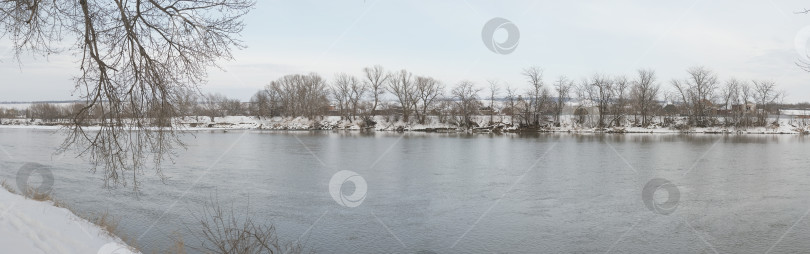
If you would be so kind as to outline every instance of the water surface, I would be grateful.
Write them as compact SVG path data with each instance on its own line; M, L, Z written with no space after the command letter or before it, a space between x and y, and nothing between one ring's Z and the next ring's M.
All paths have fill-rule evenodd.
M0 178L13 182L18 168L28 161L49 165L55 177L53 196L82 213L107 212L121 221L118 228L123 238L134 239L144 253L161 252L171 247L178 235L190 246L196 242L186 229L197 230L194 215L199 215L202 204L214 194L224 203L241 209L248 205L253 218L275 224L282 241L300 240L307 249L321 253L588 253L592 252L739 253L789 253L810 250L810 219L802 219L810 210L810 145L805 137L790 135L763 135L589 134L585 135L563 134L458 134L327 132L262 132L258 131L200 132L186 138L187 150L179 152L174 164L165 165L164 173L170 178L163 184L149 168L144 171L141 194L135 195L130 188L104 189L99 174L91 174L86 160L52 154L62 140L54 131L22 129L0 129L0 165ZM369 184L366 197L358 207L343 207L329 195L329 180L339 170L354 170ZM675 211L665 216L647 209L642 199L642 188L653 178L667 179L677 187L680 195ZM655 192L658 201L667 199L666 192ZM342 190L349 195L354 187L349 183Z

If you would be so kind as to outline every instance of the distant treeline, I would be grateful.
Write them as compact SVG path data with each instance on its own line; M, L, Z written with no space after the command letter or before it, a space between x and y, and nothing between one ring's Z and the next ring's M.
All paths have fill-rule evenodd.
M639 70L632 76L595 74L576 81L564 76L558 77L548 85L544 79L542 69L535 67L525 68L522 73L530 88L521 91L493 80L483 87L468 81L460 81L448 90L442 82L431 77L414 74L406 70L386 72L382 66L365 67L360 78L343 73L336 74L330 83L317 74L299 75L288 75L273 81L250 99L248 114L261 117L282 116L302 116L313 118L327 114L336 115L349 120L369 120L371 115L391 115L405 122L425 123L427 116L437 116L440 121L454 123L461 127L469 127L471 115L509 115L514 122L526 127L549 126L560 126L563 115L573 115L575 123L590 127L633 126L647 126L655 122L667 125L675 124L675 117L686 118L686 125L699 127L720 125L733 126L766 126L769 114L777 114L780 108L808 108L808 103L789 105L782 103L786 93L777 89L775 82L767 80L741 80L732 78L721 82L713 71L704 67L688 68L686 78L670 80L668 89L663 89L653 70Z
M192 90L175 96L171 112L156 114L167 118L183 116L206 116L213 121L215 117L242 115L261 117L306 117L314 120L330 114L351 121L364 121L373 125L372 116L378 115L389 116L390 120L425 124L428 116L435 117L441 122L468 128L476 124L470 118L474 115L488 115L493 122L496 116L509 116L513 123L526 127L559 126L567 122L587 127L639 126L644 127L654 124L676 127L737 126L763 126L768 124L768 115L778 115L780 109L809 109L810 103L783 104L785 93L777 88L775 82L767 80L741 80L733 78L721 81L713 71L704 67L695 67L688 69L684 78L670 80L664 89L654 71L646 69L638 70L633 76L595 74L577 81L561 75L548 84L544 79L542 69L535 67L525 68L522 73L528 84L528 89L520 90L492 79L484 86L467 81L461 81L447 89L444 83L432 77L414 74L406 70L386 71L381 65L362 69L362 78L340 72L330 81L316 73L287 75L271 82L252 96L248 103L219 94L201 94ZM64 104L36 103L25 109L0 108L0 118L23 118L57 122L69 121L78 113L99 117L106 111L80 103ZM674 126L680 117L683 126ZM165 125L160 120L151 122Z

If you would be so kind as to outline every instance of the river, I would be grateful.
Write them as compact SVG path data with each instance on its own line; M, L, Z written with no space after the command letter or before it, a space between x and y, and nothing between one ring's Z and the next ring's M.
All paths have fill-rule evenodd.
M249 214L257 221L273 223L282 242L299 241L308 250L320 253L643 253L654 252L677 253L790 253L810 250L810 218L804 218L810 210L810 144L805 136L790 135L624 134L459 134L328 131L200 131L184 137L188 149L179 151L173 163L166 163L163 170L168 179L162 182L149 167L140 176L142 187L137 195L128 187L104 188L100 172L90 173L90 164L73 153L54 155L63 137L52 130L22 129L0 129L0 177L13 184L20 167L29 161L45 165L54 175L52 196L81 214L108 213L119 221L118 233L145 253L164 252L180 237L190 246L197 242L188 230L198 230L202 205L214 195L224 205ZM329 188L334 177L339 189Z

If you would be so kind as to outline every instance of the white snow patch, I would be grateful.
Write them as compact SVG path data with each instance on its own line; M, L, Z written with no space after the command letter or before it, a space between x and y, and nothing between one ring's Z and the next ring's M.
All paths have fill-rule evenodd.
M190 131L203 130L253 129L260 130L360 130L367 129L379 131L465 131L452 123L452 119L447 118L444 123L436 116L427 116L425 124L418 124L415 118L408 122L403 122L400 117L382 116L378 115L371 118L375 125L371 126L359 118L350 121L336 116L319 117L315 120L302 117L273 117L231 116L211 118L204 116L195 116L178 118L179 128ZM767 126L757 127L727 127L721 126L700 128L692 127L677 129L676 125L685 125L686 117L674 117L674 124L670 127L662 127L660 116L649 127L637 127L632 125L629 120L625 120L622 126L603 128L594 128L595 116L588 116L586 122L582 124L576 122L577 117L572 115L564 115L560 117L561 127L550 127L551 122L543 121L547 126L537 130L544 132L599 133L718 133L733 134L810 134L810 119L783 117L779 119L769 118ZM474 130L486 132L494 128L504 131L518 131L518 126L514 124L509 116L497 115L493 117L478 114L470 119L478 125ZM61 123L45 123L38 119L33 121L25 119L3 119L0 128L29 128L55 130L61 129ZM96 130L99 126L87 126L86 130Z
M106 232L96 225L77 216L67 209L54 206L50 201L38 201L27 199L22 196L11 193L0 187L0 252L7 253L72 253L125 254L140 253L129 247L118 238L111 236Z

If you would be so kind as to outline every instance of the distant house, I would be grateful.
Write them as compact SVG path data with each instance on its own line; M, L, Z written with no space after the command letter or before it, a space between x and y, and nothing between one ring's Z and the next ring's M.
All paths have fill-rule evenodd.
M502 114L509 115L517 115L525 113L528 109L528 104L526 101L522 100L517 100L514 107L505 106L501 111Z
M333 104L329 104L331 105L325 106L326 115L329 116L339 116L340 114L337 109L337 107Z
M562 110L562 115L599 115L599 109L598 104L590 100L581 100L576 102L572 101L566 102Z
M394 115L399 116L403 115L403 108L397 104L380 104L372 113L373 115L394 116Z
M498 112L497 112L488 106L484 107L479 107L479 112L481 115L485 115L498 114Z
M504 107L501 111L501 113L505 115L509 115L518 114L519 112L510 107Z
M400 110L390 109L377 109L373 111L373 115L390 115L401 114L401 108Z
M738 104L732 105L731 111L735 112L743 112L753 114L757 113L757 105L753 103L748 103L746 104Z
M712 101L707 99L700 100L703 107L704 112L701 114L703 114L711 116L712 115L716 115L720 114L724 106L719 105L715 105Z
M675 104L669 103L665 103L667 104L663 105L662 109L664 113L671 115L677 114L677 108Z

